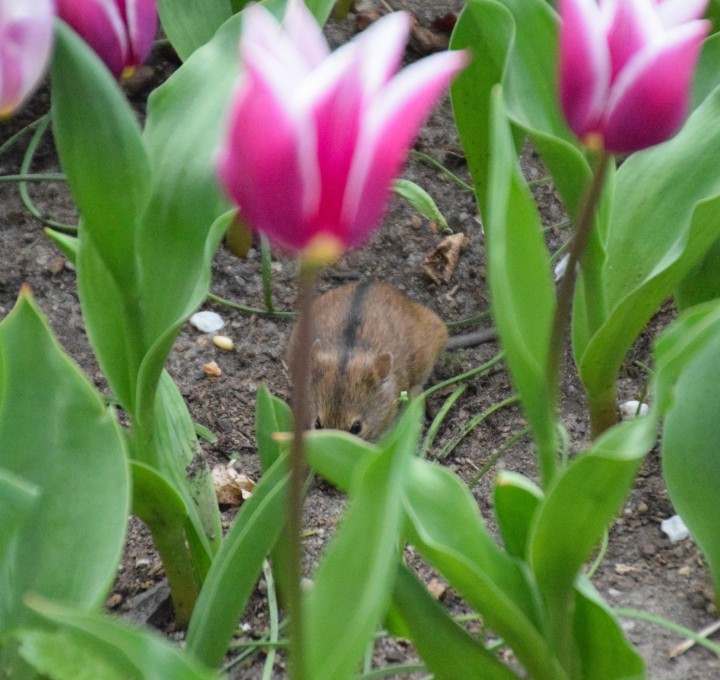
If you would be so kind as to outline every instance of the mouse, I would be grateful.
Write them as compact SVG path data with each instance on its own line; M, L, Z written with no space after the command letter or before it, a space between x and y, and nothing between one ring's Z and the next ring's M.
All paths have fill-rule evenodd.
M430 375L441 352L446 348L469 347L495 338L493 329L449 338L447 327L437 314L424 305L414 301L390 284L379 281L357 281L332 289L315 298L312 305L314 339L310 349L311 372L310 385L310 428L343 430L369 441L377 440L392 424L398 414L400 394L405 391L410 397L418 396ZM296 326L288 342L288 358L297 350Z

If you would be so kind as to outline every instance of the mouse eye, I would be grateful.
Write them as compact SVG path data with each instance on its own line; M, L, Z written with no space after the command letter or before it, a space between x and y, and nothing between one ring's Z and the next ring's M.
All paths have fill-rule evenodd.
M358 435L361 431L362 429L362 425L361 421L357 420L355 420L352 424L350 428L350 433L354 435Z
M315 419L315 429L323 429L323 426L319 417Z

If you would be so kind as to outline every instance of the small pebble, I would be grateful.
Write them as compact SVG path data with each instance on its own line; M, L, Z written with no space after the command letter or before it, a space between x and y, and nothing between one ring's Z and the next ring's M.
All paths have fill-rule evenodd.
M649 508L647 504L643 501L640 501L637 507L637 512L641 514L644 514L648 512Z
M677 514L661 522L661 529L673 543L683 540L689 537L689 530L683 521Z
M114 609L122 603L123 599L122 594L118 593L112 593L108 598L106 602L106 606L110 609Z
M554 279L557 283L561 278L562 279L566 271L569 258L568 253L559 260L554 269Z
M637 400L629 400L620 404L619 407L620 413L623 420L628 420L634 418L638 415L643 416L647 414L649 410L647 403L642 403Z
M203 365L202 369L205 374L210 377L219 377L222 375L222 371L219 366L214 360Z
M213 338L213 342L215 346L222 350L227 351L232 351L234 348L234 342L230 337L221 335L215 335Z
M190 317L190 323L198 330L205 333L215 333L224 327L225 323L222 317L214 311L202 311L194 314Z
M685 577L689 576L691 573L691 567L688 565L683 565L685 566L679 568L678 571L678 575Z

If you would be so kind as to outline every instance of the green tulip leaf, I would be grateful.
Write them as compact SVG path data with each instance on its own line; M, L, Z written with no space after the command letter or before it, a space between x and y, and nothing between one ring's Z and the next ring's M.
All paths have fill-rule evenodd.
M507 550L510 555L522 560L526 560L532 521L538 508L542 502L543 496L542 490L526 477L517 473L503 470L498 475L494 492L494 501L495 513L503 540Z
M35 620L22 599L30 592L84 608L100 606L113 580L121 554L129 508L129 474L122 434L114 417L90 383L59 347L29 292L24 291L12 312L0 323L0 464L5 480L3 496L11 489L6 480L14 479L16 508L21 508L25 518L17 524L8 550L0 553L0 629L5 631ZM34 502L29 498L34 488L38 494Z
M203 2L177 2L173 0L158 0L157 8L164 31L180 58L185 60L197 49L210 40L218 29L234 12L231 0L211 0Z
M437 224L442 230L447 230L448 226L447 222L431 195L423 188L414 182L406 179L396 179L393 186L394 192L408 202L414 209L428 220Z

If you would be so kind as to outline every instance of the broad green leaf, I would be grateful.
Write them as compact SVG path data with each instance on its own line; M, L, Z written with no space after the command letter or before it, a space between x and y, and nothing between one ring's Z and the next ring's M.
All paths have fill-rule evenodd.
M76 264L79 245L78 237L69 235L51 228L45 228L45 233L55 244L65 256L72 264Z
M573 626L573 632L580 659L581 676L583 680L645 680L645 665L643 659L625 637L621 626L612 611L585 577L579 577L575 591L575 608Z
M423 188L414 182L404 179L397 179L394 183L393 188L394 192L406 200L413 208L427 219L438 224L443 229L448 229L447 221L440 211L432 196Z
M698 63L695 72L692 97L692 110L696 109L713 91L720 83L720 73L716 65L720 62L720 34L716 34L711 36L704 42Z
M720 151L720 128L714 123L720 116L720 88L695 111L682 131L671 141L649 150L635 154L624 163L617 174L614 205L606 243L607 256L602 277L608 314L607 319L591 339L579 363L581 377L592 399L600 399L614 391L614 383L625 354L647 322L688 272L697 264L720 235L720 178L716 160Z
M474 182L481 213L484 219L488 204L487 188L491 158L490 145L490 132L491 92L496 85L502 82L509 56L510 46L515 34L513 17L506 8L493 0L469 0L465 5L453 31L450 45L451 49L470 49L474 55L471 63L455 79L451 88L451 96L454 115L463 148Z
M118 668L121 664L94 649L92 644L66 630L59 630L52 632L35 629L18 631L14 637L21 643L18 651L21 657L44 677L54 680L127 680L128 668Z
M498 475L494 492L494 508L501 534L507 550L510 555L522 560L527 559L527 548L533 517L543 498L542 490L526 477L520 474L503 470Z
M538 680L562 680L567 677L547 645L539 626L540 611L537 598L521 564L499 549L487 533L475 501L467 487L447 469L416 458L412 463L406 487L405 510L408 520L408 539L417 549L482 616L486 623L505 640L531 675Z
M19 525L26 520L30 510L36 501L40 491L36 486L5 470L0 468L0 555L5 555L15 535Z
M508 122L504 112L500 91L496 89L493 100L491 142L490 146L493 162L490 171L488 195L489 203L486 220L488 275L493 315L513 382L519 393L539 451L540 463L545 483L549 482L553 470L552 459L556 454L556 432L553 394L546 378L546 369L549 340L555 304L554 286L550 276L550 260L542 236L539 217L532 198L518 168Z
M213 560L194 609L187 635L187 649L197 658L212 668L222 661L242 613L262 570L263 561L275 543L285 523L286 488L288 484L287 457L280 457L262 477L256 486L251 497L243 503L234 523Z
M720 301L716 300L686 310L677 320L664 330L654 347L656 370L653 383L655 405L661 415L665 415L672 406L675 398L674 389L684 370L702 349L720 333Z
M179 56L185 60L197 49L210 40L218 29L233 13L232 0L187 0L180 2L173 0L158 0L157 8L162 24L165 33Z
M156 633L147 629L135 628L120 620L98 613L88 613L56 604L34 596L28 602L33 609L48 620L61 626L89 647L94 657L98 657L129 678L171 678L175 680L217 680L219 676L197 662L188 654L176 647Z
M413 642L427 667L438 680L457 680L461 678L481 678L485 680L511 680L519 677L453 620L439 603L435 601L426 588L407 567L400 566L393 591L393 603L409 630Z
M685 278L681 281L675 293L675 297L678 308L682 310L720 297L720 239L712 244L699 264L692 268Z
M210 562L210 555L206 553L193 560L186 539L186 528L189 522L187 507L173 485L154 469L136 461L131 464L133 479L133 514L137 515L151 530L155 545L162 559L171 589L176 618L188 621L203 578Z
M316 572L313 587L306 597L304 610L307 634L304 663L307 677L340 680L353 677L367 645L387 609L397 570L402 515L402 490L411 456L415 453L421 429L422 401L416 400L410 404L380 455L369 460L357 473L353 481L348 509Z
M320 26L324 26L324 25L329 17L336 0L307 0L306 4L308 8L314 16Z
M567 668L573 668L572 621L574 585L581 568L617 512L629 490L638 468L647 452L655 442L656 418L653 411L650 415L615 426L599 439L588 452L576 458L556 480L536 513L529 544L529 561L546 606L551 638L558 654Z
M720 537L717 495L720 482L720 459L717 454L720 443L720 424L718 418L720 402L717 386L720 375L720 325L718 321L719 302L702 306L710 309L705 341L688 359L672 391L672 404L666 416L663 434L662 452L663 472L674 507L683 519L707 559L715 584L716 592L720 592ZM679 329L687 327L687 316L679 321Z
M323 477L341 491L348 493L357 470L367 465L369 460L379 455L380 449L375 445L364 441L345 432L326 430L315 430L306 434L306 454L310 465L315 472Z
M281 452L281 445L273 439L273 434L279 432L293 432L293 422L292 413L288 405L280 399L272 395L264 383L257 391L256 400L255 422L256 444L264 472L267 471L277 459Z
M57 598L81 608L99 606L112 582L121 554L129 507L129 476L122 434L113 414L84 376L59 347L29 293L23 291L13 311L0 323L0 468L39 490L39 497L27 510L27 517L18 528L10 550L0 555L0 630L6 630L29 622L33 617L22 602L29 591L50 598Z
M148 201L150 185L149 166L135 116L114 79L92 50L67 26L58 21L56 47L53 62L52 112L54 137L73 197L82 216L80 231L80 251L78 257L78 287L89 336L104 372L114 392L125 408L131 411L134 404L134 385L142 354L141 322L137 311L127 304L137 287L134 255L136 221Z

